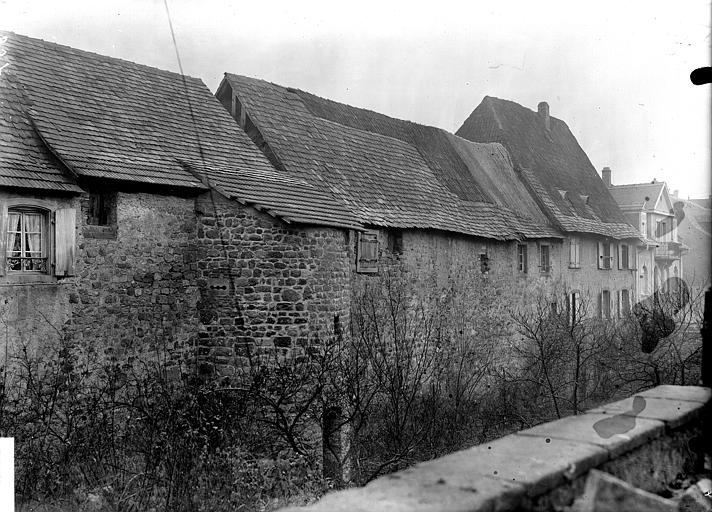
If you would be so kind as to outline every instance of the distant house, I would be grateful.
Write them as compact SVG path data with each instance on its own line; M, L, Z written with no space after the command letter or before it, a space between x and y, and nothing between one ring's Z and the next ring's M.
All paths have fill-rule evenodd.
M640 285L637 278L637 253L644 246L637 229L630 225L565 122L550 115L548 103L540 102L537 113L514 102L487 96L455 133L463 138L480 143L501 143L509 152L516 173L551 223L563 233L564 237L553 244L551 249L554 259L561 262L562 275L573 293L584 292L597 299L598 314L603 317L616 315L627 310L638 293Z
M687 249L682 255L682 264L685 274L685 279L694 286L702 286L709 285L712 275L712 209L710 209L710 199L680 199L675 192L670 196L674 206L678 212L678 220L677 235L679 242L683 243Z
M641 297L646 296L657 290L671 277L683 277L683 266L682 259L685 249L678 237L678 227L672 201L665 183L654 180L649 183L615 185L611 183L611 170L606 166L602 171L602 177L629 222L639 228L641 238L645 240L647 250L638 252L638 266L640 270L641 282L640 291Z

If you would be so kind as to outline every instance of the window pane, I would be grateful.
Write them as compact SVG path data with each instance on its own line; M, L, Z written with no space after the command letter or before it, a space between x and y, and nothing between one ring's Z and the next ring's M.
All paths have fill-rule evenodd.
M24 270L31 271L45 271L46 267L45 262L47 261L43 258L33 258L29 259L24 259Z
M12 255L19 256L21 255L21 233L13 232L8 233L7 245L7 249L8 255Z
M26 233L38 233L41 231L42 217L40 214L30 213L23 213L24 225L24 229Z
M16 213L9 213L8 220L8 232L17 232L21 231L21 218L20 214Z
M28 256L41 256L41 237L40 233L26 233L25 238L25 250Z

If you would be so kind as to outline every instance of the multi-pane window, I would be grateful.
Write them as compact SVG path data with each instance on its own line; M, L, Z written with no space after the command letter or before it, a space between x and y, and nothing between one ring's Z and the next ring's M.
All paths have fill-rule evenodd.
M523 273L527 273L528 269L528 248L527 244L517 244L518 262L518 270Z
M600 295L599 316L604 319L611 319L611 311L610 290L603 290Z
M550 246L545 244L541 244L539 250L540 259L539 268L541 273L549 273L551 269L550 258Z
M626 317L630 312L630 294L628 289L623 289L620 296L621 308L621 316Z
M580 268L580 237L570 237L570 260L569 264L570 268Z
M47 256L46 252L47 234L47 216L43 211L28 209L8 209L7 222L6 269L12 272L38 272L43 273L47 272Z
M619 269L630 269L629 260L630 256L629 251L629 244L619 244Z
M605 242L598 242L598 269L611 269L612 267L611 243Z

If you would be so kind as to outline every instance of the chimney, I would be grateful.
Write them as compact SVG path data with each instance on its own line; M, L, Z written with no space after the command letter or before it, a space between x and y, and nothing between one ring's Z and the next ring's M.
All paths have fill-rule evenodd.
M542 101L538 105L538 114L542 121L546 130L550 130L550 123L549 106L547 102Z
M612 172L610 168L610 167L607 166L602 169L601 173L603 182L607 187L611 187L612 185L611 180L611 176Z

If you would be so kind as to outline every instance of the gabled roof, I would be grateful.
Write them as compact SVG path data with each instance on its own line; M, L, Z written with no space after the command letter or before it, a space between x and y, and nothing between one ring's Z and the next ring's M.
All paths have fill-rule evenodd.
M456 134L466 139L477 142L499 142L510 152L516 170L525 182L549 218L564 231L590 233L622 239L637 237L637 231L626 222L621 211L586 155L565 123L551 116L549 129L545 128L543 120L539 114L514 102L487 96L471 114Z
M302 91L239 75L227 74L219 92L228 85L281 168L338 197L360 221L366 224L386 227L435 229L497 239L511 239L562 236L551 225L514 172L507 152L498 144L475 144L440 129L416 124L321 98Z
M282 216L285 220L320 224L359 227L359 222L333 196L276 170L225 110L201 80L8 32L0 32L7 40L4 45L10 65L1 72L0 85L3 132L0 136L0 185L80 191L76 185L85 179L111 180L202 191L211 186L225 194Z
M665 184L664 182L615 185L609 187L609 191L618 204L623 210L629 207L652 212L653 210L665 211L665 206L661 208L659 204L663 199Z

